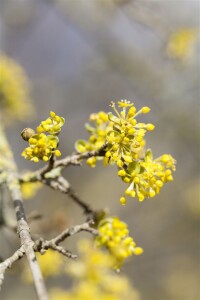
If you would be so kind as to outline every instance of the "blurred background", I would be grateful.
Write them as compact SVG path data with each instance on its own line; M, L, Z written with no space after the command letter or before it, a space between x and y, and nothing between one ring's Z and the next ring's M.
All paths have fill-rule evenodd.
M147 135L147 145L153 150L155 157L168 152L177 159L177 170L174 176L174 181L163 188L160 195L140 203L135 199L130 199L124 208L119 203L119 199L124 190L124 185L117 176L114 167L106 168L99 164L94 170L83 164L83 168L69 167L64 174L80 197L95 208L108 208L111 215L117 215L128 223L131 233L138 245L144 248L144 255L133 257L122 270L138 290L142 300L200 300L199 278L200 274L200 201L199 150L200 143L199 100L199 58L200 48L199 37L200 1L194 1L90 0L0 0L0 52L14 59L24 67L30 81L31 90L30 94L35 111L30 118L25 118L23 122L16 122L6 129L20 171L29 169L34 170L39 166L23 159L20 154L26 145L20 138L20 133L24 127L36 127L53 110L67 120L60 136L60 146L63 156L74 152L74 142L80 138L88 138L84 126L92 112L109 111L109 102L124 99L132 100L137 107L150 106L152 112L144 117L144 122L156 124L155 130ZM49 238L65 226L81 223L84 218L79 208L68 197L43 187L32 200L25 203L27 214L37 210L44 215L42 220L30 222L33 232ZM16 300L35 299L34 288L19 280L20 261L11 271L7 272L0 298L6 300ZM19 243L6 228L1 228L0 237L0 249L1 257L8 257ZM63 278L47 280L49 288L61 282L64 286ZM68 249L75 250L75 239L66 242Z

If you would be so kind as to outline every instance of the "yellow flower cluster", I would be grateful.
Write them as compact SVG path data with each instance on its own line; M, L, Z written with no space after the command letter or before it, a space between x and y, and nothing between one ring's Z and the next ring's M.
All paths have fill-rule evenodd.
M123 222L116 217L112 217L114 218L107 218L101 221L98 227L99 233L95 240L95 243L97 247L101 247L103 246L107 248L114 259L114 266L115 268L119 268L122 264L126 258L134 254L139 255L143 253L143 249L140 247L136 247L136 244L132 237L129 236L129 231L126 223Z
M49 160L53 154L58 157L61 155L61 152L57 149L59 140L57 136L57 135L60 131L64 123L64 118L57 116L54 112L50 112L50 117L45 121L41 122L41 123L37 128L37 130L38 134L35 134L31 133L31 135L29 139L28 138L29 147L27 147L22 153L22 157L23 155L26 159L31 160L35 162L39 162L39 160L43 160L45 162L49 161ZM26 135L23 130L22 135ZM45 131L51 134L46 134L44 133ZM31 132L30 128L28 132Z
M86 124L86 129L90 135L89 139L88 141L84 140L78 140L75 145L76 150L80 153L86 152L88 151L97 150L103 146L105 144L106 140L106 132L108 125L108 114L102 111L99 111L101 112L95 114L91 114L90 119L90 121L94 123L94 127L89 124ZM97 159L96 157L92 157L87 160L87 164L92 167L96 166Z
M50 113L50 117L48 118L44 121L42 121L40 125L36 129L38 133L48 132L49 133L53 135L54 135L58 134L61 130L61 128L64 124L65 122L64 118L59 116L54 113L56 112L51 111Z
M157 194L159 194L161 188L165 183L173 180L172 171L170 170L175 170L175 161L171 155L165 154L158 158L153 161L153 156L151 150L147 150L144 159L132 162L127 166L127 169L120 169L117 174L121 177L124 182L128 184L128 188L126 190L124 196L119 199L122 205L126 205L126 199L125 195L132 197L138 197L139 201L143 201L146 197L153 197Z
M24 71L20 65L19 65L13 60L4 55L0 55L0 104L1 116L6 124L10 123L13 119L17 119L24 120L24 116L25 117L33 115L34 110L29 100L29 87L27 78Z
M146 132L154 129L154 125L152 124L137 123L135 117L142 113L148 113L151 109L148 107L144 107L138 111L133 104L126 100L122 100L118 102L118 107L123 109L121 112L118 112L113 101L110 106L111 106L116 114L116 116L111 113L100 112L96 114L92 114L90 117L90 121L94 122L94 127L86 123L86 128L90 135L89 139L88 141L82 140L77 141L75 145L76 150L81 153L86 151L97 150L101 147L106 143L108 145L105 152L104 161L105 164L112 163L116 163L118 167L122 167L124 163L132 161L132 159L136 159L140 154L141 150L144 146L145 142L143 138ZM92 167L96 166L97 157L92 157L88 159L87 163Z
M113 113L108 113L108 117L110 121L110 125L107 131L107 136L108 146L105 155L106 159L107 157L108 162L112 162L116 163L118 167L122 167L124 164L129 163L136 159L140 156L141 150L145 144L144 138L146 131L150 131L154 129L154 124L137 123L136 117L140 114L145 114L150 111L150 107L142 107L138 112L133 104L126 100L122 100L118 102L118 107L123 109L119 113L115 106L115 103L111 102L111 106L113 109L116 115L111 114Z
M178 59L183 61L187 59L192 53L194 49L195 42L196 42L198 38L198 31L192 28L184 28L182 29L175 31L177 32L172 33L169 39L166 50L167 54L169 58Z
M73 287L70 291L56 290L51 291L51 300L89 300L93 299L98 300L127 300L131 299L134 300L138 300L138 294L130 285L127 279L123 276L121 276L112 271L112 260L109 254L103 252L99 249L93 247L93 243L91 241L83 240L79 242L79 247L80 259L77 261L72 261L68 264L66 269L67 273L76 279L75 283Z
M160 192L160 188L167 182L173 180L172 174L172 170L175 170L175 161L171 155L165 154L159 158L153 160L152 153L148 150L145 155L144 149L145 145L145 141L144 138L147 131L151 131L154 129L154 125L150 123L138 123L136 117L141 114L145 114L149 112L150 108L146 106L137 111L136 107L130 101L124 100L118 101L118 106L121 110L120 111L116 108L115 103L111 102L111 106L115 114L111 113L106 114L103 112L91 115L90 120L94 122L94 127L87 125L87 129L90 134L90 137L88 141L81 140L76 143L75 147L78 152L84 152L92 150L97 150L104 145L106 145L105 151L98 156L100 157L90 157L87 162L91 167L95 167L97 159L104 159L104 164L115 164L118 168L118 174L128 186L123 197L120 198L121 204L126 205L126 195L133 197L138 197L139 201L143 201L146 197L153 197Z

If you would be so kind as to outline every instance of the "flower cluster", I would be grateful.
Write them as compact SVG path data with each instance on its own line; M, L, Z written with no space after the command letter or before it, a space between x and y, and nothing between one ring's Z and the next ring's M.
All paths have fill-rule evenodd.
M35 162L39 162L39 160L43 160L44 162L49 161L53 154L58 157L61 155L61 152L57 149L59 140L57 136L61 129L64 123L64 118L57 116L54 112L50 112L50 117L46 120L41 122L41 123L37 128L37 133L36 135L32 129L32 132L29 128L24 130L23 129L22 136L25 140L28 140L29 146L22 153L22 157L23 155L26 159L31 160ZM49 133L51 134L46 134L45 132ZM28 134L25 132L28 131Z
M87 125L86 127L90 135L89 141L79 140L75 146L77 151L82 153L83 152L100 149L105 144L105 149L104 153L95 157L90 157L87 162L92 167L96 166L97 159L102 159L102 155L103 155L104 164L115 164L118 168L118 174L128 186L124 195L120 199L121 204L126 205L126 195L133 197L137 196L140 202L141 201L148 197L154 197L160 190L164 183L173 180L172 174L172 170L175 170L175 161L171 155L166 154L154 160L150 150L145 153L145 140L144 138L147 131L151 131L154 129L154 125L150 123L139 123L136 118L141 114L145 114L149 112L150 108L146 106L137 111L137 110L133 103L126 100L122 100L118 102L118 108L122 109L119 112L114 102L111 102L111 106L115 114L111 112L107 114L103 112L91 115L90 120L94 122L94 126Z
M5 124L10 124L13 119L17 119L24 120L25 117L34 115L34 110L29 99L29 86L27 78L25 73L21 66L11 59L6 56L1 54L0 57L0 106L1 116Z
M118 107L123 109L119 113L115 106L115 103L111 102L111 106L113 109L116 115L113 115L113 113L108 113L108 117L110 121L110 125L107 132L107 137L108 145L107 150L105 155L109 161L107 162L112 162L116 163L118 167L122 167L124 164L129 163L136 159L140 156L142 150L145 144L144 138L146 131L150 131L154 129L154 124L137 123L136 117L140 114L145 114L150 111L150 107L142 107L138 112L134 105L128 101L124 100L118 102Z
M118 174L127 185L128 183L128 187L125 191L125 194L120 199L121 204L124 205L126 204L126 195L133 197L138 196L139 201L143 201L146 197L153 197L157 194L159 194L161 188L165 183L173 180L172 171L170 170L175 170L175 161L171 155L165 154L160 157L153 160L153 156L151 150L147 150L144 159L132 162L128 165L126 169L119 169Z
M95 243L97 247L106 247L109 251L111 255L114 259L114 266L115 268L119 268L122 264L126 258L134 254L139 255L143 253L143 249L140 247L136 247L136 244L132 237L129 236L129 231L126 223L123 222L116 217L112 217L114 218L107 218L101 221L98 227L99 233L95 240Z
M94 247L91 241L85 240L79 241L79 249L80 257L79 261L72 261L67 265L66 272L72 276L76 280L74 286L70 291L56 290L52 291L51 296L51 300L59 299L68 300L96 299L99 300L103 299L108 300L130 300L128 299L138 300L138 294L130 285L127 279L123 276L121 276L112 271L112 260L110 255Z
M64 118L59 116L54 113L56 112L51 111L50 113L50 117L48 118L44 121L42 121L40 125L36 129L38 133L48 132L49 134L56 135L61 131L61 127L63 126L65 122Z
M86 129L90 135L89 139L88 141L84 140L78 140L75 145L76 150L80 153L82 153L88 151L97 150L99 149L105 144L106 140L106 132L108 125L108 114L102 111L99 111L101 112L95 114L95 113L91 114L90 119L91 122L94 123L94 127L89 124L86 124ZM97 157L91 157L87 160L87 164L92 167L96 167Z

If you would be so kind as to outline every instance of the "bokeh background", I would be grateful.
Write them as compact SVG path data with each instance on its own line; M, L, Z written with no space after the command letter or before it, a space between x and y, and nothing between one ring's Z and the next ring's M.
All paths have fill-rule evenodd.
M71 154L76 139L88 137L83 125L91 113L101 110L108 111L110 100L130 99L138 108L145 105L151 106L151 113L145 116L147 122L153 122L156 126L155 130L148 134L147 142L156 156L165 153L171 153L177 160L177 170L172 183L166 185L159 196L139 204L136 199L131 199L124 208L118 202L124 188L114 168L103 168L100 163L94 170L87 167L70 167L65 171L65 175L81 198L96 208L108 207L111 215L118 215L121 219L126 220L137 243L144 248L144 254L133 258L122 270L138 290L142 300L200 300L199 280L200 276L200 199L199 155L200 145L199 98L199 36L200 2L193 0L183 1L99 0L0 0L0 52L5 53L23 66L30 80L31 88L31 96L35 109L32 117L7 128L7 134L20 170L37 169L35 165L21 157L22 150L26 146L19 136L23 127L34 127L42 120L46 118L51 110L67 119L60 140L62 155ZM31 223L32 230L47 237L51 236L63 226L80 223L83 219L80 209L66 196L59 194L43 187L32 200L25 203L27 213L38 211L43 214L43 220ZM19 279L22 265L19 261L14 269L7 273L0 299L9 300L35 299L34 288ZM194 40L185 41L185 49L182 53L170 51L169 46L174 34L188 29L194 32ZM0 239L0 256L7 257L19 243L6 228L1 228ZM62 278L48 280L48 287L68 284ZM67 247L71 250L75 249L76 239L67 241Z

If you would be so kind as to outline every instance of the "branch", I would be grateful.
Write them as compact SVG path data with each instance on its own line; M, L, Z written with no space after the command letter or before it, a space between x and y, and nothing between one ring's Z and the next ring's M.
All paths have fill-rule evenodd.
M45 250L51 249L58 252L63 255L67 257L68 258L72 259L76 259L77 257L77 255L73 254L68 250L65 249L61 246L57 245L51 240L45 240L42 238L41 238L35 242L34 249L37 252L41 252L39 253L43 254L47 251Z
M63 159L55 161L55 157L53 155L49 162L45 167L38 170L34 172L20 176L19 175L19 179L20 183L31 182L35 182L39 181L49 186L53 189L61 191L61 192L69 195L71 199L77 203L84 211L84 213L88 215L88 219L93 219L96 213L89 205L85 203L79 198L71 187L69 183L61 174L63 168L72 165L80 165L82 159L85 159L96 156L102 156L108 143L105 143L100 149L82 153L78 153L68 156Z
M34 243L31 238L30 233L30 232L26 219L24 207L20 189L19 181L16 174L12 173L8 174L7 184L10 191L11 197L13 201L15 209L17 221L17 227L19 236L21 241L21 245L24 247L24 251L26 255L32 274L36 290L38 297L38 299L43 300L48 300L48 297L43 277L33 249Z
M102 156L104 155L104 151L107 146L107 143L105 143L100 149L91 151L78 154L74 154L70 156L68 156L63 159L57 160L55 163L55 167L67 167L69 165L80 165L80 161L83 159L87 159L91 157Z
M37 294L39 300L48 300L48 296L40 268L37 261L33 248L34 242L32 241L28 225L26 219L24 207L20 188L20 184L17 172L17 167L14 160L11 150L4 133L0 126L0 154L1 164L2 168L6 171L6 183L11 195L12 200L15 208L15 212L17 221L17 230L20 238L21 244L23 248L27 258L32 274ZM2 274L2 279L4 276Z
M53 160L53 162L50 158L49 164L46 165L42 168L36 171L19 177L21 183L26 182L32 182L41 181L41 178L45 178L47 176L44 176L53 170L55 174L57 173L61 173L61 172L64 167L68 167L70 165L79 165L81 164L81 160L91 158L89 157L102 156L104 153L104 151L107 145L107 143L105 143L100 149L82 153L76 153L65 157L65 158L58 160Z
M45 240L41 238L35 242L34 249L35 251L39 251L43 254L46 250L51 249L56 251L71 259L76 259L78 255L73 254L69 251L65 249L61 246L59 244L69 237L73 235L82 231L85 231L90 233L94 235L98 235L98 230L94 229L90 225L94 222L90 220L80 225L76 225L70 228L67 228L54 238L50 240Z
M4 275L7 269L10 268L11 268L12 264L23 257L25 253L24 247L22 245L13 255L5 260L1 263L0 264L0 289L1 291L1 287L4 279Z
M80 225L76 225L70 228L68 228L59 234L56 238L52 239L52 242L57 245L58 244L65 240L67 238L74 235L74 234L78 233L82 231L88 232L96 236L97 234L98 236L98 230L95 229L90 226L90 225L94 222L90 220Z
M30 182L34 182L39 181L55 190L57 190L65 194L68 194L73 201L75 201L84 211L84 213L92 218L95 214L95 212L90 206L80 199L71 187L69 182L62 176L60 175L61 173L61 168L59 171L57 167L57 169L54 169L47 173L44 173L44 170L42 169L34 173L24 175L19 177L19 178L20 183Z
M91 207L87 204L82 201L75 193L71 187L69 183L63 176L59 176L58 178L54 179L48 178L50 179L42 179L42 183L43 183L49 186L53 189L58 190L63 193L68 195L83 209L85 214L90 215L91 215L91 219L95 212L95 211L91 209Z

